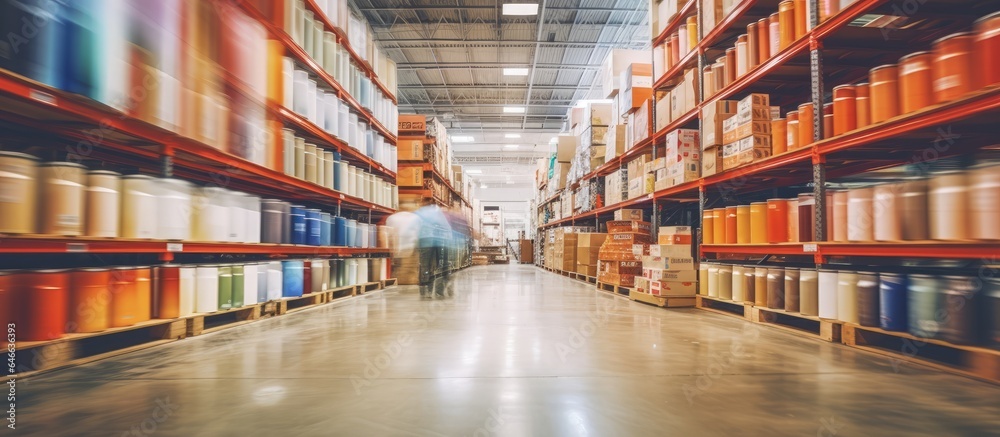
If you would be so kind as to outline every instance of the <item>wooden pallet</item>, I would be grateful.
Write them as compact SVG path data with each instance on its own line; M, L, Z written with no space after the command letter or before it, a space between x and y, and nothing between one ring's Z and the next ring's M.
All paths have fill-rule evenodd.
M381 288L381 282L367 282L369 283L360 284L359 287L362 291L362 294L365 293L377 290Z
M398 282L397 278L388 278L390 279L382 280L381 283L381 288L385 289L386 288L397 285L397 281Z
M955 344L942 340L921 338L905 332L886 331L879 328L844 323L842 327L842 341L845 345L887 356L895 360L914 363L995 383L1000 383L1000 351L981 347Z
M746 320L752 320L752 314L753 304L750 302L738 302L712 297L702 295L698 295L696 306L701 309L716 313L740 317Z
M625 296L629 296L632 289L631 287L627 287L596 281L596 285L598 290L607 292L618 295Z
M205 313L194 314L183 318L186 322L186 336L194 336L212 332L256 320L262 317L262 308L265 304L255 304L253 305L227 310Z
M811 337L833 342L840 342L842 322L813 316L809 316L780 310L753 306L751 310L751 321L764 324L778 328L801 334L807 334Z
M67 334L62 338L50 341L22 342L16 343L16 375L8 375L6 371L1 381L6 381L15 377L22 378L62 368L79 365L171 342L185 337L187 320L183 319L155 319L126 327L114 328L94 333Z
M634 301L641 302L665 308L694 307L696 303L696 300L694 296L658 296L634 290L633 289L629 295L629 299Z

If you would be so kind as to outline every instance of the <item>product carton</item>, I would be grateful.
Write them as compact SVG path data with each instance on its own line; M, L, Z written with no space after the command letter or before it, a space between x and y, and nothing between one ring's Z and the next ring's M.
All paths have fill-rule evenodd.
M694 296L697 292L697 283L694 281L686 281L682 282L674 281L650 281L650 294L658 296Z
M698 280L698 271L693 269L689 270L666 270L655 268L649 268L643 267L643 276L652 281L671 281L692 282Z
M692 256L692 248L688 245L667 245L655 244L649 246L648 254L657 257L688 257Z
M643 221L643 210L639 209L621 209L614 212L614 220L619 221L619 220L632 221Z
M578 146L578 138L570 135L561 135L558 137L557 150L557 162L571 162Z
M664 257L644 256L642 259L642 266L646 268L668 270L695 270L696 268L694 257Z
M703 150L713 146L721 146L723 144L723 124L725 120L736 115L737 106L738 102L730 100L720 100L703 107L701 120L703 128L701 142Z
M723 152L722 147L712 146L704 151L701 162L701 177L705 177L713 175L723 170Z

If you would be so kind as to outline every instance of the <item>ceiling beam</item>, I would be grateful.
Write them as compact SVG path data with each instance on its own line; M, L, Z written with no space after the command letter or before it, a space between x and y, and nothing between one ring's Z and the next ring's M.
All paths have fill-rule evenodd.
M472 6L468 5L462 6L445 5L417 6L406 5L398 7L381 7L357 8L361 11L366 12L386 12L439 10L454 10L458 9L469 10L495 10L497 6ZM564 7L549 7L550 10L581 11L588 12L630 12L633 8L586 8Z
M631 46L648 46L651 42L640 40L620 43L604 42L555 41L521 40L506 40L500 41L494 40L472 39L451 39L447 38L427 39L414 39L410 38L402 39L393 39L378 39L379 44L388 45L392 48L406 49L407 48L421 48L428 43L437 44L452 44L486 46L493 44L498 44L504 47L512 47L516 46L521 47L530 47L536 44L540 46L575 48L621 48ZM400 45L400 43L414 43L413 47L392 47L393 44Z
M526 63L509 63L505 62L485 63L451 62L424 62L420 63L401 63L397 64L397 70L404 70L433 69L465 69L469 68L482 69L509 68L510 67L531 67L531 65ZM545 69L597 69L602 66L599 64L570 64L548 63L538 63L534 67Z
M398 89L432 90L455 89L475 89L482 88L482 85L470 84L457 84L433 85L407 84L409 85L397 85ZM580 85L534 85L533 89L539 91L570 91L579 89ZM506 84L499 90L514 89L523 89L529 86L526 84Z

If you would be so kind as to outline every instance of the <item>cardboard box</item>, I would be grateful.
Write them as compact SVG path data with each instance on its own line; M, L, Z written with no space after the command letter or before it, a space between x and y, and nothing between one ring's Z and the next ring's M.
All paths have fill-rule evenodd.
M649 194L654 192L656 179L655 178L655 173L647 173L643 176L644 180L644 184L643 188L644 190L644 194Z
M751 119L769 119L770 115L770 102L768 94L754 93L740 100L737 106L737 114L748 120ZM760 111L755 111L755 109L760 109Z
M688 226L662 226L658 228L658 234L665 234L688 235L692 235L693 231L692 227Z
M637 275L625 274L618 274L607 272L599 271L597 276L599 282L626 287L634 287L634 281Z
M424 182L422 167L400 167L397 173L397 182L399 187L419 187L423 188Z
M649 63L650 54L650 50L639 50L613 49L605 60L601 69L601 77L603 81L603 94L608 98L613 98L619 93L620 75L628 66L634 63Z
M673 120L672 118L670 97L671 91L667 91L665 92L656 92L656 100L654 105L655 109L655 131L659 131L665 128Z
M653 85L653 77L652 64L646 63L633 63L626 68L620 75L619 89L627 91L633 88L647 88L651 89Z
M665 149L664 156L667 163L665 167L669 168L670 164L682 161L684 157L697 157L701 149L699 143L699 134L697 130L689 129L679 129L669 132L665 139Z
M661 296L694 296L697 292L697 282L693 281L686 281L682 282L672 281L650 281L650 294Z
M723 171L723 162L722 147L713 146L703 151L701 162L701 177L706 177L717 173Z
M619 106L620 115L623 116L635 111L644 105L646 101L652 100L652 87L633 87L630 89L621 91Z
M398 133L407 132L418 133L422 135L426 132L426 116L422 115L406 114L398 114Z
M723 145L723 169L726 170L736 168L771 156L770 136L753 135L730 144Z
M666 245L656 244L649 246L649 255L657 257L688 257L692 256L692 250L690 246L682 245Z
M645 268L652 268L666 270L696 270L695 259L692 257L664 257L644 256L642 259L642 266Z
M626 141L627 125L620 124L618 125L614 125L609 127L605 140L606 149L605 158L606 161L611 161L616 157L624 153L626 149Z
M557 152L557 162L571 162L578 146L578 137L567 135L558 135Z
M700 75L696 67L686 70L685 69L683 82L678 87L683 90L683 103L681 115L691 111L695 109L699 103L699 95L698 90Z
M702 133L701 144L703 150L713 146L720 146L724 144L723 139L723 124L725 120L736 115L737 106L738 102L730 100L720 100L703 107L701 117L703 129Z
M614 212L614 220L618 221L622 220L629 221L643 221L643 210L639 209L620 209L615 211Z
M649 152L638 156L633 159L626 164L626 168L629 176L632 177L636 177L645 173L645 164L652 161L652 156Z
M397 161L424 161L424 147L423 140L404 140L400 139L398 144L397 151Z
M597 271L598 267L596 263L592 265L577 264L577 273L591 277L597 277Z
M623 261L615 260L609 261L605 260L601 260L599 266L599 271L617 274L624 274L640 276L642 275L642 263L639 261Z
M660 233L657 238L657 244L666 245L674 244L675 245L690 245L692 242L692 235L665 234Z
M628 199L633 199L641 196L645 194L645 176L640 176L629 180L628 189Z
M559 190L564 189L566 186L568 174L571 166L567 163L560 162L555 165L553 174L553 178L549 182L549 184L554 184L556 189Z
M692 158L683 158L682 161L675 163L668 167L667 179L673 182L671 186L678 185L696 180L700 177L700 160L696 157Z
M588 247L578 246L576 249L576 260L578 264L597 265L599 258L600 246L594 246Z
M613 220L606 223L607 228L610 234L629 233L642 233L648 235L651 233L652 229L651 223L643 221L627 220Z
M619 233L610 235L608 241L606 241L605 245L611 244L626 245L630 247L635 244L651 244L651 236L643 233Z
M636 291L645 293L649 293L650 283L651 281L648 279L637 275L634 279L634 287L633 291Z
M673 271L654 268L645 268L644 266L643 273L644 277L652 281L671 281L692 282L698 280L698 270L679 270Z
M608 237L608 234L604 233L579 233L577 239L578 243L578 247L600 247Z

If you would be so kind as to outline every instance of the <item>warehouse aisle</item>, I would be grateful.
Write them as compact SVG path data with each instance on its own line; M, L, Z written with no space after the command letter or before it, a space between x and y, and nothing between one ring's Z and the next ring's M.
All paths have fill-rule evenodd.
M276 435L423 435L433 436L678 435L988 435L1000 428L1000 387L985 384L698 310L664 310L597 293L594 288L529 266L472 267L455 275L453 297L421 299L415 289L408 287L199 337L18 382L18 430L20 435L188 435L225 436Z

